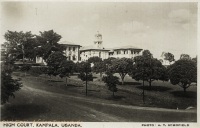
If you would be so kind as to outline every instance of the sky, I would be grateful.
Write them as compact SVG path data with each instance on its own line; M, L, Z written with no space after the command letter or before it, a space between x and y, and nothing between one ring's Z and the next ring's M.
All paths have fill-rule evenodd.
M39 34L39 31L44 31L53 30L62 36L61 42L66 41L82 45L82 46L93 45L94 39L94 35L99 31L103 37L103 46L106 48L111 48L125 46L129 45L150 50L154 57L159 58L163 52L169 52L175 55L175 59L179 59L181 53L189 54L192 57L196 57L197 53L197 3L193 2L187 3L172 3L168 2L168 3L127 2L75 2L56 2L52 1L40 2L22 2L1 2L1 42L4 42L3 36L7 30L14 31L30 31L34 34Z

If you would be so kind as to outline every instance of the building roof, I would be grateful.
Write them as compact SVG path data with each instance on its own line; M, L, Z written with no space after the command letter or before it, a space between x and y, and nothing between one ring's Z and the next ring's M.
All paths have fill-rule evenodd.
M60 42L61 45L68 46L76 46L83 47L81 45L77 44L67 41Z
M113 48L113 50L118 50L123 49L121 50L126 49L134 49L141 50L143 49L133 46L128 45L130 46L125 46Z

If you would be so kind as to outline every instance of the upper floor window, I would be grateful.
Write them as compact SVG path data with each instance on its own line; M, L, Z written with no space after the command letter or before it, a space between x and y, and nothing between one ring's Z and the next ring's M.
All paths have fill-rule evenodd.
M71 49L71 47L69 47L69 52Z
M75 47L73 47L73 51L75 51Z

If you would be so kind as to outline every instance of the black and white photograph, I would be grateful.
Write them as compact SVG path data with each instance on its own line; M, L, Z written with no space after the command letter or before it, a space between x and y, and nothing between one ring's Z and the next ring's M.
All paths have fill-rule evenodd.
M139 127L185 127L198 126L197 112L198 108L197 103L197 70L198 46L198 2L184 1L180 2L172 1L159 2L137 1L129 1L125 2L121 1L75 1L25 1L1 1L1 30L1 101L1 126L8 127L84 127L81 123L87 122L110 123L117 125L116 123L129 123L129 127L134 127L134 123L139 123ZM104 128L104 125L97 125L92 127L99 127Z

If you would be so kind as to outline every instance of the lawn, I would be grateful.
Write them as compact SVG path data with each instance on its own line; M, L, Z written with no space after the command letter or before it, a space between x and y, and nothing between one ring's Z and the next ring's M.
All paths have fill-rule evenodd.
M192 85L192 86L188 88L186 94L184 94L183 89L177 85L173 85L168 82L156 81L155 80L152 84L152 88L153 89L149 90L148 85L149 84L145 82L145 103L143 103L142 96L142 81L136 81L127 75L125 78L125 84L123 85L118 85L118 92L115 93L115 98L112 97L112 91L111 93L102 81L99 81L99 74L93 74L94 76L94 80L88 83L88 98L94 97L100 99L118 104L133 105L137 106L154 107L164 108L177 109L186 109L189 107L194 107L195 110L197 106L197 87L196 85ZM68 93L69 94L71 93L82 96L85 96L85 82L82 82L79 78L78 80L77 75L72 75L68 81L68 86L65 86L65 80L64 78L62 79L58 77L53 77L51 78L45 75L38 76L38 77L30 75L23 77L23 73L15 72L14 75L16 77L20 77L24 80L35 83L36 84L31 84L33 88L37 88L42 89L53 92L63 93L64 94Z

